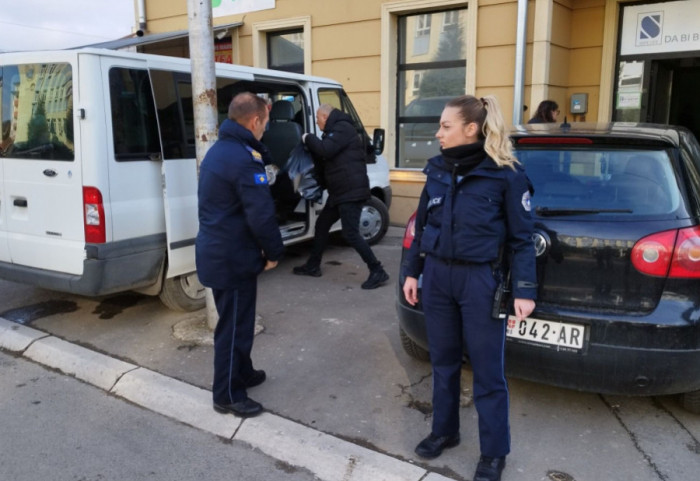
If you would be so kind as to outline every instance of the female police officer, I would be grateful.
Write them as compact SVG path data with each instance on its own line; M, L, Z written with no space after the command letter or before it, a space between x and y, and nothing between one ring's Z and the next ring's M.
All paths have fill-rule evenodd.
M504 257L510 260L515 317L521 319L532 313L536 291L535 252L531 237L533 228L530 212L531 184L513 155L501 112L494 97L461 96L448 102L442 113L437 137L442 154L430 159L424 171L427 178L419 203L415 238L409 251L403 290L408 303L417 304L418 276L423 273L422 294L433 373L433 421L431 434L417 445L416 453L423 458L436 458L445 449L459 444L459 406L462 352L467 351L473 371L474 402L478 413L481 455L473 481L499 481L510 446L508 392L504 372L505 321L491 317L494 295L501 276L500 260Z

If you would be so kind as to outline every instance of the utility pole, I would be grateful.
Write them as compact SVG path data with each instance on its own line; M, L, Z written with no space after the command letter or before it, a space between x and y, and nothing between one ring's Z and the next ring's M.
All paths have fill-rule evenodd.
M192 86L197 172L206 153L216 140L218 135L217 128L217 107L212 15L212 0L187 0L188 10L189 42L192 78ZM206 314L208 327L213 330L217 323L218 317L211 289L206 288Z

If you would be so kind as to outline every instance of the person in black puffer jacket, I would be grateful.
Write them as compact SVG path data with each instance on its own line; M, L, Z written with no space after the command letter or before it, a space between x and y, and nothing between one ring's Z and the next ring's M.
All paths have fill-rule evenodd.
M320 267L323 252L327 244L331 226L340 218L342 226L342 234L346 241L356 250L368 267L370 272L368 279L361 285L362 289L374 289L386 282L390 278L359 231L360 217L364 203L371 197L366 167L363 143L350 116L328 104L322 104L317 111L317 124L323 132L321 139L307 133L303 135L302 141L312 154L321 185L328 190L329 197L316 222L312 252L306 263L293 269L294 274L318 277L322 275Z

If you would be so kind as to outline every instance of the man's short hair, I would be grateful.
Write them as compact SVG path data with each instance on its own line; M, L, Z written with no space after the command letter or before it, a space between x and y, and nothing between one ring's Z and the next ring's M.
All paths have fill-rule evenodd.
M228 109L228 118L240 124L244 124L250 117L255 116L264 117L267 111L267 104L266 100L250 92L241 92L233 97Z
M334 110L334 107L329 104L325 103L321 105L320 105L318 109L319 112L328 115Z

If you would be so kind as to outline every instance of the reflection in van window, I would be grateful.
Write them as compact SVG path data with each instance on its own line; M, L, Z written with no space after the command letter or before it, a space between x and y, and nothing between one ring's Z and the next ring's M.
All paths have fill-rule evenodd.
M74 159L73 90L71 65L65 63L6 65L0 68L0 156L15 158L70 161Z
M160 151L157 122L154 102L148 72L143 70L120 68L111 68L109 74L111 113L113 128L114 153L117 160L142 160L160 157Z

